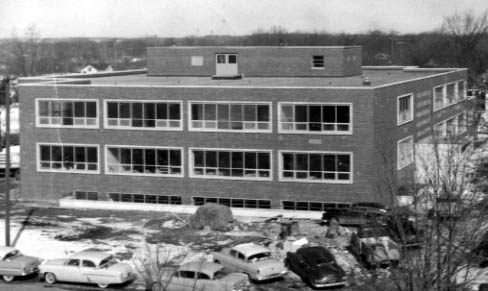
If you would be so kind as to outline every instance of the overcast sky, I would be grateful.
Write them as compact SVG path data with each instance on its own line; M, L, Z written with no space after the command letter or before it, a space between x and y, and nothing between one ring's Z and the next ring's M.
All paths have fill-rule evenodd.
M132 37L153 35L174 37L192 35L225 34L238 35L249 34L258 29L268 29L273 26L280 26L292 31L364 32L372 29L391 30L402 32L420 32L432 30L440 26L444 16L468 10L479 12L488 8L488 0L0 0L0 37L10 37L14 30L21 34L29 24L36 24L43 37Z

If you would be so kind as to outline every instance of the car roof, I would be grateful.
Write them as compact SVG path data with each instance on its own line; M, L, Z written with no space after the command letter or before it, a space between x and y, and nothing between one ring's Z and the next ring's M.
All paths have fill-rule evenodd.
M249 257L251 255L264 252L270 252L270 250L262 246L251 242L252 243L247 243L234 246L232 249L233 249L243 254L244 254L245 257Z
M1 246L0 247L0 258L4 258L5 255L17 249L13 247Z
M206 274L210 277L213 277L214 273L224 268L223 267L223 266L219 264L210 262L189 262L180 266L179 269L181 271L189 271L198 272Z
M301 255L308 258L316 258L324 256L328 258L333 258L332 254L326 249L324 247L318 246L314 246L310 247L303 247L298 249L297 252Z
M72 255L72 256L69 258L74 259L91 260L92 261L98 266L102 260L106 259L108 257L112 256L111 254L103 252L97 251L82 251Z

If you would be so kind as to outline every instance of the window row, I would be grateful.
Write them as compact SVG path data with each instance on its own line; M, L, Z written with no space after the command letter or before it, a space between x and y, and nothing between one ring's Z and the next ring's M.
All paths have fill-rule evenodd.
M286 210L290 210L313 211L323 211L327 209L336 208L346 208L350 207L350 204L344 203L336 203L324 202L302 201L282 201L282 209Z
M261 199L249 199L233 198L211 197L193 197L193 203L198 206L203 205L207 203L213 203L223 205L230 207L241 208L252 208L271 209L271 200Z
M236 132L272 132L271 102L196 102L189 102L189 131ZM155 101L105 100L105 112L104 127L114 129L174 130L183 130L183 107L181 101ZM326 134L330 133L347 134L352 134L352 104L314 103L294 103L278 102L278 131L282 133L319 133ZM79 100L37 99L37 127L45 127L98 128L99 113L97 100Z
M435 137L440 139L451 138L455 138L460 135L465 133L467 130L467 118L466 111L455 116L449 118L445 120L434 125L434 133Z
M207 149L196 148L189 148L189 177L196 178L253 180L272 181L272 150ZM177 148L136 146L123 146L105 145L105 174L171 177L183 177L183 148ZM352 153L306 152L297 152L279 151L279 181L292 181L348 183L352 181ZM99 162L98 145L38 144L38 171L50 172L99 173L100 169Z
M446 84L433 88L433 98L434 110L438 110L445 107L458 102L462 100L466 99L467 94L466 89L466 81L460 79L459 81Z

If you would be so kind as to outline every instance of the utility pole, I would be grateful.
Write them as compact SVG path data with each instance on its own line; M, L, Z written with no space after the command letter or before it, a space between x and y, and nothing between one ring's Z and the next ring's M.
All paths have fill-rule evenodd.
M6 77L5 88L5 121L6 125L5 138L6 153L5 160L5 245L10 247L10 104L11 98L10 93L13 79L16 77L9 75Z

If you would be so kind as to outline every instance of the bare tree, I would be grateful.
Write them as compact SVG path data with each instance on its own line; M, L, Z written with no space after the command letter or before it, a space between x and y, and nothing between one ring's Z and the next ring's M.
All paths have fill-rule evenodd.
M11 39L11 43L10 47L12 59L12 64L10 70L11 71L18 74L22 76L28 76L35 75L37 71L37 64L39 60L39 53L41 40L40 37L40 33L36 25L32 23L25 31L24 36L18 36L14 33Z

